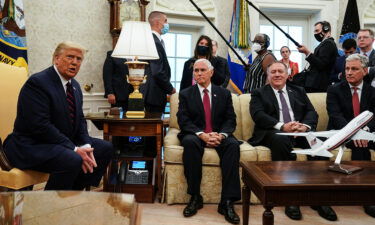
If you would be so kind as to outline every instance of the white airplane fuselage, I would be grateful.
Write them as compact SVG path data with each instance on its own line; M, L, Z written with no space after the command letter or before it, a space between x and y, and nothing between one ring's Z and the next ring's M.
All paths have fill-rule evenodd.
M335 149L341 145L348 139L354 135L363 127L373 118L373 113L369 112L370 111L365 111L359 115L347 124L347 125L325 141L322 146L318 147L329 151Z

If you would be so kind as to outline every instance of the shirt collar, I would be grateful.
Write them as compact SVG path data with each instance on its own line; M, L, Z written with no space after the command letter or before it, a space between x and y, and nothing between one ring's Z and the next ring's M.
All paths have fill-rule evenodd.
M53 66L60 79L64 88L66 85L69 81L70 80L66 80L59 72L56 66L54 64Z
M281 90L282 92L286 94L287 93L286 86L285 84L284 86ZM278 94L278 91L280 90L278 90L271 86L271 87L275 93L276 94Z
M360 53L362 56L365 52L367 56L368 57L369 57L371 53L373 50L373 49L370 50L366 52L361 51L363 50L360 50Z
M152 33L156 35L160 42L162 40L161 37L161 35L157 32L153 30L152 29Z
M197 85L201 94L202 92L203 94L203 90L206 89L208 90L208 93L211 93L211 86L212 88L211 84L212 83L210 83L207 88L205 88L202 86L198 84Z
M363 79L362 82L357 86L356 86L359 91L361 91L363 86ZM351 90L354 86L349 83L348 83L350 87Z

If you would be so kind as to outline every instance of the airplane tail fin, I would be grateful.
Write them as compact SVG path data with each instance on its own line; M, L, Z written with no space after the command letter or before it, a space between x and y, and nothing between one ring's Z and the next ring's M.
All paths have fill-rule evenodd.
M293 153L300 154L304 154L314 156L333 157L332 156L334 155L328 151L324 149L318 150L304 149L302 150L295 150L291 152Z
M321 140L311 133L309 133L306 137L306 139L312 150L314 150L318 148L323 145L323 142Z

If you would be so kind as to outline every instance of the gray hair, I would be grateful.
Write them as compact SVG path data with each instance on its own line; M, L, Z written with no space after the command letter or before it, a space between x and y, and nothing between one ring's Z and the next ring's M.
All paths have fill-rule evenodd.
M194 67L197 63L202 62L204 62L207 66L209 70L213 70L214 68L209 60L202 58L197 60L196 60L194 64Z
M355 54L350 55L346 58L346 62L353 61L357 60L360 61L362 68L364 68L368 67L369 60L367 56L361 55L359 53L355 53Z

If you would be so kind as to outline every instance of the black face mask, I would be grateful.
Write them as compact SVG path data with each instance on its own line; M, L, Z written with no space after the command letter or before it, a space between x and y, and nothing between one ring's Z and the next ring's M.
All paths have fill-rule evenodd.
M320 33L314 34L315 39L319 42L320 42L324 39L324 35L321 31Z
M208 46L204 46L198 45L197 48L197 52L199 56L206 56L209 52L209 48Z

